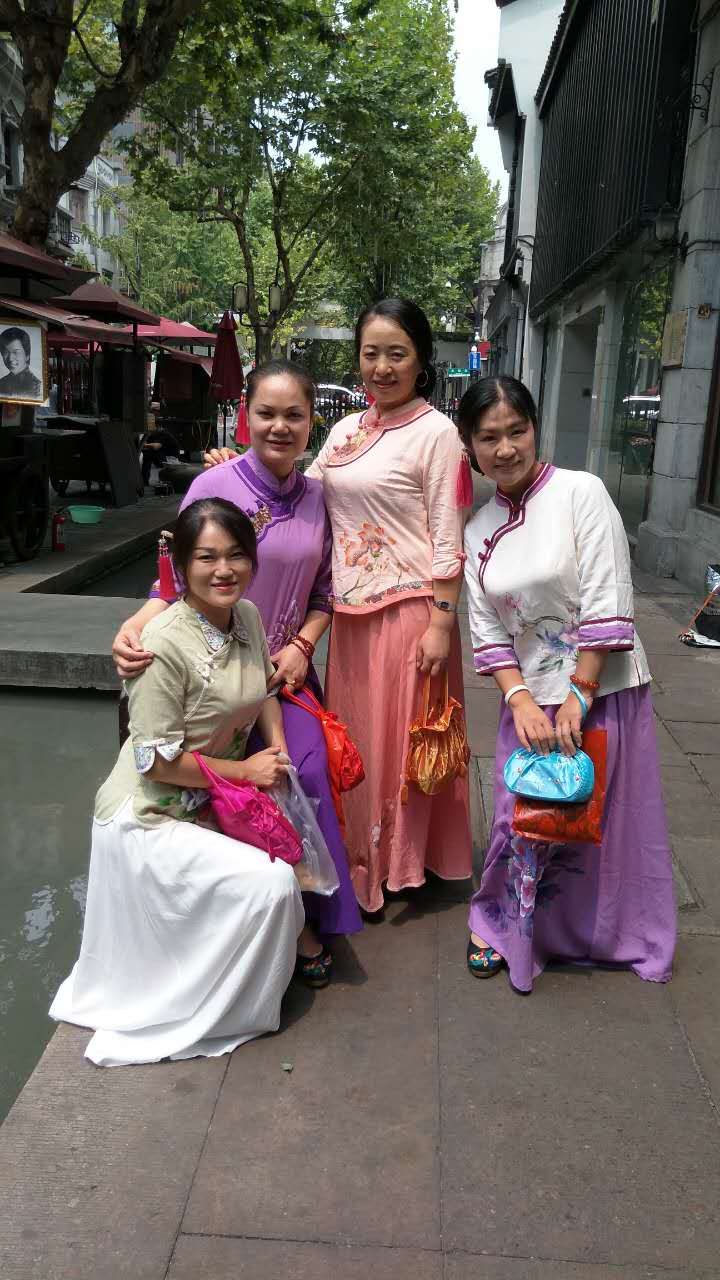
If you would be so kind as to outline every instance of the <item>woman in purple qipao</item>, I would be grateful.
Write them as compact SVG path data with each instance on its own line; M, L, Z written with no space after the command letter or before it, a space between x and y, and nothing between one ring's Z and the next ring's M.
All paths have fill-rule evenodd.
M252 449L196 477L180 507L204 497L226 498L242 509L254 524L258 546L258 572L244 595L258 607L277 669L273 685L289 684L297 693L306 682L320 700L323 692L302 640L315 646L330 624L332 613L331 564L331 535L320 482L306 478L294 464L306 447L314 408L314 383L305 371L289 362L276 360L255 371L248 380L247 405ZM348 870L346 852L332 800L323 732L317 718L283 699L282 708L287 747L306 794L318 801L318 821L337 868L341 887L331 898L304 894L307 924L298 942L298 973L310 986L324 986L329 980L332 958L320 939L335 934L352 934L363 927ZM142 648L141 630L152 616L169 606L154 591L149 602L120 629L112 649L119 675L126 679L138 674L153 657Z

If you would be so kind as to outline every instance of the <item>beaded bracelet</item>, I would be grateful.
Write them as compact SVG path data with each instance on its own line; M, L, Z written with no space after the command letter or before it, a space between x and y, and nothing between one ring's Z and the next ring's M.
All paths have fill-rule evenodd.
M593 681L580 678L575 674L573 677L573 682L581 689L583 689L592 694L595 694L600 688L600 681Z
M291 638L290 643L295 645L303 654L309 663L312 659L315 651L315 646L304 636L299 634Z

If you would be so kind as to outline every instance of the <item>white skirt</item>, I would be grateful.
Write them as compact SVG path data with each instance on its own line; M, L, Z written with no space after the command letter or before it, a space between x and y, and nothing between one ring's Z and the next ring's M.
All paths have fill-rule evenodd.
M302 897L292 868L278 859L273 864L264 852L201 827L171 820L149 829L136 823L131 797L109 822L93 822L87 905L79 960L57 993L49 1016L95 1030L85 1055L97 1065L110 1066L225 1054L246 1041L279 1027L281 1000L294 971L297 938L304 924Z

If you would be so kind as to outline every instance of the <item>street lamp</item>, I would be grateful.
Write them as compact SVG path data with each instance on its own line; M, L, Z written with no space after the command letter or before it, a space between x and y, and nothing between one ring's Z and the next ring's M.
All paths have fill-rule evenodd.
M241 315L247 310L248 302L248 288L246 282L240 281L232 285L231 290L231 294L230 309L231 313L237 312Z
M276 282L270 285L268 298L269 302L269 310L271 314L275 314L279 313L282 307L282 289Z

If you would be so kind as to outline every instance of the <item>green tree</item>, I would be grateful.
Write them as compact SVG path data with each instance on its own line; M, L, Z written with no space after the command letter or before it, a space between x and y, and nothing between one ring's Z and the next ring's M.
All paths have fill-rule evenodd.
M98 242L116 258L132 295L149 309L178 320L189 320L202 327L213 326L218 314L228 306L237 267L237 248L230 229L223 226L206 226L190 215L173 213L164 199L131 188L114 194L110 199L117 210L121 226L120 234L98 238Z
M290 318L329 296L350 308L401 285L436 309L453 304L447 281L467 276L473 237L480 241L489 229L494 210L493 196L471 163L472 131L454 103L451 22L445 0L380 0L367 12L352 0L321 0L325 26L302 35L277 30L270 39L270 59L260 58L241 26L228 26L214 44L185 39L170 75L145 100L155 133L135 139L132 149L135 176L146 191L162 190L172 210L193 214L206 224L225 223L236 235L240 269L249 290L247 311L259 359L265 359ZM279 286L278 306L271 313L267 299L267 285ZM475 214L483 198L488 208L471 228L470 203ZM182 144L183 162L178 168L168 158Z

